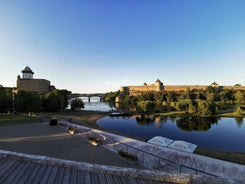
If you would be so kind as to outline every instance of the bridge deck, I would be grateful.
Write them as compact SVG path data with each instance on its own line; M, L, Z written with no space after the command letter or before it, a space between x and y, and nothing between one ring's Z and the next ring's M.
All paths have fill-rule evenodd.
M132 177L128 177L112 174L105 174L98 172L92 171L88 171L81 168L69 167L65 165L56 165L44 163L39 163L38 161L18 159L5 157L0 157L0 183L8 184L23 183L27 184L30 183L38 183L42 184L51 183L63 183L67 184L84 183L88 184L91 183L95 184L96 183L109 184L113 183L122 184L126 184L130 183L135 184L141 184L148 183L152 184L169 183L167 182L159 181L155 181L148 179L143 179Z

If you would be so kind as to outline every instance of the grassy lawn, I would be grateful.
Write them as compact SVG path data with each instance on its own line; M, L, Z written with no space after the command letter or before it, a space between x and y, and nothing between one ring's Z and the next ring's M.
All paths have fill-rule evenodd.
M40 122L40 119L38 117L34 117L22 115L2 115L4 116L0 116L0 126L7 126L19 124L29 123L33 123Z
M231 162L238 163L244 165L245 165L245 153L236 153L220 151L212 150L202 149L198 149L193 153L206 156L219 159L222 160L228 161Z
M87 111L65 111L62 113L46 113L42 115L44 117L48 119L55 117L58 119L60 119L68 121L72 123L75 123L80 125L85 126L96 129L101 129L96 123L97 120L102 118L108 115L108 113L99 112Z
M204 116L186 113L182 111L171 111L171 112L155 113L154 114L154 115L161 116L176 116L180 117L187 116L192 116L207 117L213 116L214 117L226 117L237 118L241 118L245 117L245 116L238 116L236 113L232 112L221 111L219 112L215 115L202 115Z

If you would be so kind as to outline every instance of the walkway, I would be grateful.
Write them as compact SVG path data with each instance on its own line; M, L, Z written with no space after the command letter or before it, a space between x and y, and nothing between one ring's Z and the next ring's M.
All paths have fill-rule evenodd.
M147 171L142 170L143 175L145 171L145 176L139 178L139 175L133 173L139 170L129 169L128 168L127 172L120 172L114 172L119 169L123 171L123 168L118 168L114 167L101 169L101 165L93 165L85 163L81 163L72 161L70 162L65 160L49 158L50 157L41 157L1 151L0 154L0 184L12 184L23 183L28 184L37 183L44 184L49 183L56 184L54 183L74 184L79 183L94 184L98 183L105 184L117 183L115 184L126 184L130 183L135 184L142 184L146 183L153 184L164 184L170 182L159 181L153 178L155 174L153 173L147 173ZM181 183L186 183L187 179L180 179ZM132 172L131 177L128 173Z
M48 123L34 123L30 124L23 124L19 125L9 126L0 127L0 149L5 150L24 153L30 154L41 155L71 160L101 164L119 166L126 167L143 168L142 166L134 165L124 160L116 154L102 147L98 147L92 146L84 137L77 135L73 135L69 134L66 127L62 126L49 126Z
M125 149L128 151L132 148L138 152L138 161L142 161L146 164L155 162L151 156L137 151L146 149L152 153L156 153L157 150L149 150L149 145L145 143L112 134L75 125L63 122L64 126L50 126L46 123L25 124L13 126L0 127L0 184L15 183L120 183L152 183L156 184L161 183L213 183L220 184L237 183L241 184L244 180L231 180L219 177L214 177L191 174L179 174L171 164L165 164L159 163L164 171L158 171L153 169L145 170L143 166L135 165L124 160L115 153L111 152L120 149ZM103 145L98 147L92 146L88 142L86 138L87 135L97 136L104 140ZM68 133L67 127L72 127L77 129L78 134L72 135ZM174 159L180 157L175 152ZM233 169L231 173L238 171Z

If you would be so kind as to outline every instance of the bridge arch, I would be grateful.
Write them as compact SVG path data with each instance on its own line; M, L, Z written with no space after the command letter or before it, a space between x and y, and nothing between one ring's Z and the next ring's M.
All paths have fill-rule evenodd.
M73 99L71 98L83 97L87 97L88 98L88 102L91 102L91 98L95 97L99 97L100 98L100 102L103 102L105 98L105 93L97 93L85 94L81 94L75 93L73 94L68 94L68 100Z

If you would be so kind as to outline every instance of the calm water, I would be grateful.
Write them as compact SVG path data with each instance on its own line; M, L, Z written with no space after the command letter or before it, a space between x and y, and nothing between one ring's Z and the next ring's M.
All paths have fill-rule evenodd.
M110 107L108 103L106 102L85 102L84 108L83 110L91 111L95 111L106 112L113 110L111 109L116 110L114 107Z
M115 107L111 107L107 102L100 102L100 98L98 97L92 97L90 98L90 102L88 102L88 98L86 97L80 97L84 103L84 108L81 110L94 111L107 112L112 110L116 110L116 108ZM68 109L70 109L70 105L68 105Z
M162 119L158 118L154 119L146 119L139 117L106 117L97 121L98 125L103 128L119 132L132 136L140 137L142 138L149 139L155 136L161 136L169 138L175 140L182 140L190 142L196 144L200 147L204 148L234 152L245 152L245 126L244 119L226 118L218 118L220 119L212 118L174 118L176 119L166 118Z

